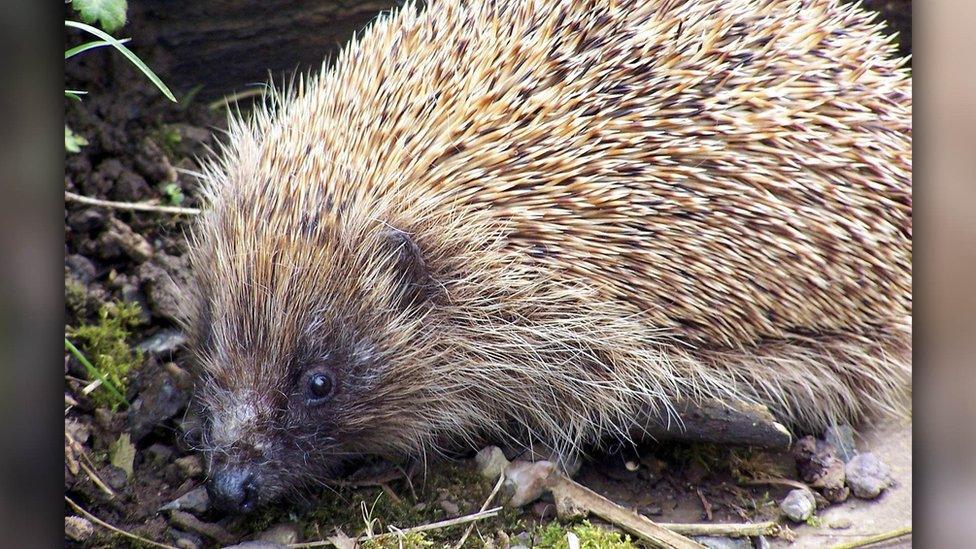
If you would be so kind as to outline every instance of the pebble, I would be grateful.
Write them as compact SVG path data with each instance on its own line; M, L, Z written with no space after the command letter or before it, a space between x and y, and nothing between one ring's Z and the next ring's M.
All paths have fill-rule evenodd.
M283 545L298 543L300 534L298 526L294 523L282 523L271 527L257 536L257 541L273 543Z
M199 486L161 507L160 511L175 510L180 510L194 512L196 515L204 512L210 507L210 500L205 486Z
M698 536L693 539L708 549L753 549L753 546L749 538L733 538L713 536Z
M833 425L827 428L824 433L824 440L835 448L839 458L846 463L852 459L857 453L854 440L854 431L850 424Z
M540 501L533 504L532 509L533 514L538 518L542 520L549 519L556 517L556 513L555 504Z
M482 476L491 480L496 480L502 473L509 464L509 462L500 448L496 446L488 446L479 451L475 457L475 461L478 471Z
M850 492L845 484L845 471L844 462L837 457L835 447L825 442L809 436L801 438L794 446L793 454L796 461L797 469L801 479L812 487L819 490L828 501L838 503L846 500Z
M140 343L135 347L140 351L152 354L166 354L174 352L185 345L187 338L185 334L180 330L174 328L170 329L163 329Z
M183 549L201 549L204 544L202 538L194 534L173 529L170 529L171 532L175 540L176 547Z
M65 517L65 535L74 541L83 542L89 539L94 533L94 527L90 521L82 517L76 516Z
M203 465L201 456L194 454L178 458L175 462L174 462L181 472L186 478L195 478L201 476L203 473Z
M847 483L855 496L864 499L874 499L886 488L890 485L891 480L889 467L874 454L869 452L857 455L845 465Z
M547 490L547 483L550 477L556 469L556 465L548 461L527 462L523 461L514 461L505 469L505 479L503 487L511 496L505 505L515 508L523 506L536 500Z
M108 465L99 470L99 477L114 490L122 490L125 486L127 482L127 473L122 469L113 465Z
M816 507L814 495L809 490L803 489L796 489L789 492L780 504L781 511L791 520L798 523L804 522L812 516Z
M139 267L138 275L143 285L149 305L155 315L177 322L181 315L181 305L183 298L180 288L191 284L187 262L186 258L180 258L161 253L152 261L144 263Z
M178 528L199 534L214 540L223 545L233 543L235 537L218 524L204 522L193 515L183 511L174 510L170 512L169 519L170 523Z
M154 443L146 449L145 454L147 461L151 464L157 467L161 467L167 464L173 457L175 453L174 449L170 446L158 443Z
M143 236L136 232L128 225L114 217L110 217L105 231L98 237L97 241L101 254L101 258L112 259L124 254L136 262L141 264L153 256L153 249L151 245Z
M190 392L182 388L169 372L162 368L154 368L143 375L139 381L139 393L127 412L126 419L133 443L137 443L156 427L173 417L187 406L190 396Z
M286 549L287 546L277 543L256 540L252 540L229 546L226 546L222 549Z
M447 499L443 499L438 502L440 508L450 517L455 517L460 514L460 510L459 506L455 503Z
M851 518L847 517L838 517L833 519L827 523L827 526L832 529L841 529L839 530L847 529L853 526L853 522Z

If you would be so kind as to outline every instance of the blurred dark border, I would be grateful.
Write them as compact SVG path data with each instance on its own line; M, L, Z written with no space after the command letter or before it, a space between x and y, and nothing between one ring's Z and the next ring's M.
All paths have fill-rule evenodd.
M58 412L63 410L62 348L63 314L63 145L60 136L63 113L63 23L59 18L63 6L56 2L4 2L0 19L0 80L0 114L0 179L3 191L0 207L2 254L0 258L0 348L4 357L0 378L0 527L1 544L12 547L63 547L63 421Z

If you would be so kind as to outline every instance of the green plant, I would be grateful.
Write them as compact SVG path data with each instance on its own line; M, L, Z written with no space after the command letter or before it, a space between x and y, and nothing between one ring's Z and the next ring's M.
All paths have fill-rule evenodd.
M176 183L168 183L163 186L162 190L168 203L173 206L179 206L184 201L185 197L180 186Z
M628 535L616 533L593 525L587 521L569 526L564 526L554 521L538 528L536 535L538 542L535 546L540 549L565 549L569 547L567 533L572 532L578 540L580 549L635 549L636 547Z
M91 50L107 46L113 47L123 55L153 83L170 101L178 102L170 90L154 72L134 53L124 45L129 39L116 39L109 34L125 24L127 5L126 0L73 0L72 5L84 22L66 20L65 25L85 32L98 39L80 44L65 51L65 60ZM81 147L88 143L83 138L74 134L66 124L65 129L65 148L68 153L79 152ZM65 90L66 97L79 101L86 92L79 90ZM102 29L91 26L97 23Z
M142 323L139 304L115 302L103 305L99 311L97 323L68 329L65 339L65 347L82 365L93 380L99 380L102 384L92 393L92 397L98 405L107 405L114 411L122 404L128 405L124 395L129 372L142 361L141 351L135 350L128 344L129 330ZM73 344L69 337L79 342L79 347ZM78 347L84 348L84 354Z

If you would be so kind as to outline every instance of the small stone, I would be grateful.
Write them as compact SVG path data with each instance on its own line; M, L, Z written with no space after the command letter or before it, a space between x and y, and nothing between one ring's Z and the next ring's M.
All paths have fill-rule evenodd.
M170 523L178 528L199 534L214 540L223 545L226 545L234 542L236 538L221 526L217 524L204 522L193 515L182 511L174 510L170 511L169 518Z
M202 538L194 534L173 529L170 530L175 540L176 547L183 549L201 549L204 544Z
M809 490L803 489L796 489L789 492L780 504L781 511L791 520L798 523L804 522L812 516L816 507L814 496Z
M845 471L844 462L837 457L835 448L831 445L808 436L801 439L794 445L793 454L796 461L797 469L801 479L812 487L819 490L828 501L838 503L846 500L849 494L849 490L845 485Z
M479 451L475 457L475 461L479 472L482 476L491 480L496 480L502 473L509 464L509 462L500 448L496 446L488 446Z
M527 549L533 545L532 535L527 532L521 532L516 535L511 537L510 542L510 549L515 549L518 547L523 547Z
M138 395L126 413L126 419L133 442L137 442L146 436L154 429L176 415L186 407L190 397L190 391L182 387L180 381L176 379L164 368L144 369L138 380Z
M137 349L146 353L157 354L171 353L184 346L187 340L186 336L181 330L175 329L163 329L152 336L144 340L136 346Z
M287 546L280 544L271 542L256 540L252 540L229 546L224 547L223 549L286 549Z
M627 471L633 472L638 470L639 466L639 465L636 461L632 460L627 460L625 463L625 467Z
M171 461L175 453L174 449L170 446L159 443L154 443L145 450L145 454L147 462L156 467L162 467Z
M771 549L771 544L765 536L760 535L754 538L754 549Z
M200 456L193 454L174 460L181 473L187 478L195 478L201 476L203 473L203 465Z
M112 259L124 254L139 263L143 263L153 255L153 249L150 243L141 235L135 231L128 225L114 217L110 217L106 229L97 239L98 247L102 257L106 259Z
M120 490L124 488L127 482L127 477L126 472L122 469L113 465L108 465L99 470L99 477L114 490Z
M847 517L837 517L828 522L827 526L832 529L841 529L839 530L847 529L853 526L853 522L851 518Z
M833 425L827 428L824 433L824 440L835 448L839 458L846 463L852 459L857 453L854 440L854 431L850 424Z
M258 535L256 539L260 541L284 545L294 544L298 542L300 534L298 526L293 523L281 523L270 528Z
M175 257L162 253L158 253L152 262L145 262L139 267L138 276L142 282L148 303L154 315L167 319L174 322L178 322L182 314L182 304L185 297L182 289L192 283L189 277L189 269L186 257Z
M540 501L532 504L532 513L538 518L542 520L553 518L556 516L556 512L554 504Z
M210 505L210 500L205 486L199 486L174 500L160 508L161 511L172 510L180 510L193 512L196 514L200 514L206 511Z
M65 257L65 268L66 274L69 274L82 285L88 285L94 280L96 273L96 269L94 265L89 259L82 255L78 254L72 254Z
M659 516L664 512L660 506L656 506L652 505L645 508L644 514L651 516Z
M506 505L515 508L523 506L536 500L546 491L548 482L557 467L552 462L546 461L527 462L523 461L517 461L512 463L505 469L505 480L503 486L507 493L512 494Z
M889 467L871 452L855 456L845 467L845 471L848 485L856 497L864 499L872 499L876 497L886 488L890 485L891 480Z
M448 516L453 517L458 516L460 512L459 506L455 503L447 499L443 499L438 502L440 507Z
M708 549L753 549L751 541L747 538L733 538L714 536L698 536L693 539Z
M94 527L90 521L82 517L74 516L65 517L65 535L74 541L83 542L89 539L94 533Z

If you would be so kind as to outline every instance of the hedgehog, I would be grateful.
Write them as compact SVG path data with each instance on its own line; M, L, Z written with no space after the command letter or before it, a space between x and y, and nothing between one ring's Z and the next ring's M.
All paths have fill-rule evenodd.
M206 164L202 194L205 207L189 234L191 272L185 321L197 370L195 396L202 420L200 441L215 501L227 510L246 511L316 486L354 459L368 457L422 460L487 442L541 446L560 459L634 437L644 413L674 420L676 401L762 404L791 429L811 431L838 422L910 415L911 339L911 83L905 64L870 13L835 0L433 0L423 9L411 3L379 17L317 74L297 77L248 115L234 114L220 150Z

